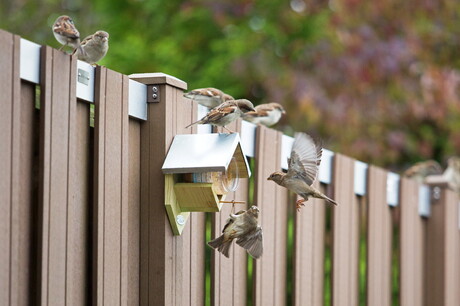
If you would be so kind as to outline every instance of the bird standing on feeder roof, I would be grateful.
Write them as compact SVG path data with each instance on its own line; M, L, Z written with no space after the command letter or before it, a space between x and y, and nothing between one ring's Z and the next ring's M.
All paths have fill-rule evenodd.
M424 161L416 163L405 171L404 171L403 175L406 177L414 179L418 182L420 183L424 183L427 176L432 175L437 175L442 174L442 169L438 162L437 162L433 160L426 160L428 161Z
M303 198L296 202L296 206L297 210L300 210L301 206L304 206L303 202L307 201L308 197L312 197L326 200L335 205L339 204L328 197L312 186L317 176L319 166L321 161L322 151L322 147L314 142L314 140L308 135L304 133L296 133L294 142L290 157L288 160L288 169L287 173L279 172L272 173L267 179L273 181L279 185L285 187Z
M210 110L206 116L199 120L187 126L186 128L196 124L210 124L216 126L220 126L232 133L232 131L228 130L225 126L231 123L241 117L241 115L250 111L255 111L253 104L249 100L243 99L236 100L227 101L223 103L217 107Z
M76 28L73 21L69 16L64 15L57 18L52 27L53 33L57 41L63 46L58 50L61 50L68 45L75 49L79 48L80 42L80 33Z
M262 229L258 224L258 218L259 210L257 206L253 206L246 211L242 210L235 214L231 213L222 231L223 234L219 237L213 240L208 242L208 245L222 253L222 254L228 258L230 257L229 252L232 242L235 238L237 244L245 249L253 258L257 259L261 257L263 252L263 234Z
M443 176L448 183L449 187L453 190L459 194L460 194L460 157L453 156L448 159L448 166L446 170L444 171Z
M211 88L205 88L195 89L189 92L184 94L184 97L191 99L199 103L199 104L209 108L213 108L218 106L224 102L231 100L234 100L234 98L218 89L209 87Z
M104 31L98 31L91 35L86 37L81 43L80 47L73 52L77 54L78 59L86 62L90 64L94 64L103 58L106 54L109 48L108 44L109 34Z
M255 112L249 112L243 115L243 119L256 124L261 124L269 127L276 124L281 119L282 115L286 113L283 107L279 103L271 102L273 103L261 104L255 107Z

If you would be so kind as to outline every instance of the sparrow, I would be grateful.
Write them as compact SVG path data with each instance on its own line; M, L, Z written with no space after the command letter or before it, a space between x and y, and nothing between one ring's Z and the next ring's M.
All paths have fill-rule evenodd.
M424 183L425 182L425 178L430 175L435 175L442 174L442 169L438 162L437 162L433 160L426 160L428 161L424 161L416 163L405 171L404 171L403 175L406 177L414 179L418 182L420 183Z
M460 194L460 157L453 156L448 159L448 165L446 169L443 174L443 176L448 183L449 187L456 192Z
M255 107L255 112L249 112L243 115L243 119L256 124L261 124L267 126L271 126L276 124L280 120L282 115L286 113L283 107L279 103L271 102L273 103L262 104Z
M103 58L106 54L109 48L108 44L109 34L104 31L98 31L91 35L86 37L81 43L80 48L74 51L77 55L78 59L86 62L90 64L94 64Z
M234 100L234 98L218 89L209 87L211 88L205 88L195 89L189 92L184 94L184 97L191 99L206 107L210 108L214 108L218 106L222 103L230 100Z
M58 50L62 50L65 46L69 45L75 49L79 47L80 43L80 33L76 28L73 21L69 16L64 15L57 18L52 27L54 36L59 43L62 44L61 48Z
M242 210L234 214L231 213L222 231L222 235L215 239L208 242L209 247L216 249L228 258L230 257L229 252L233 240L236 239L236 244L244 248L253 258L257 259L261 257L263 252L263 234L262 229L258 224L258 219L259 209L257 206L253 206L246 211Z
M335 205L339 204L314 188L312 185L317 176L322 154L322 147L314 142L311 136L304 133L296 133L294 142L288 162L288 168L287 173L279 172L272 173L267 179L273 181L279 185L284 187L292 191L301 197L303 197L296 202L296 207L299 212L301 206L304 206L303 202L308 201L308 197L312 197L326 200Z
M225 127L225 126L229 124L239 118L245 113L251 111L255 111L253 104L249 100L243 99L239 99L237 100L233 100L227 101L212 109L201 119L187 126L186 128L196 124L210 124L216 126L221 126L230 132L234 133Z

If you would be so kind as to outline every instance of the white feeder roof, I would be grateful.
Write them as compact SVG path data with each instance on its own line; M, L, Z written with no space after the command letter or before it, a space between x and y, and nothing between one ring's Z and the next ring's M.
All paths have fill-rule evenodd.
M239 171L239 176L243 178L248 178L251 174L249 166L240 144L240 139L238 133L226 134L221 134L214 133L210 134L196 134L176 135L174 138L162 168L163 173L167 174L182 173L222 172L227 169L231 161L232 157L236 158Z

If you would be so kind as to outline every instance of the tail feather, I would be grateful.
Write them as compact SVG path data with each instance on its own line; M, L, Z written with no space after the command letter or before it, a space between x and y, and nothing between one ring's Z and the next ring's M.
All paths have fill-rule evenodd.
M213 248L216 249L228 258L230 257L229 252L232 242L232 240L225 240L225 239L224 235L221 235L221 236L215 239L208 242L208 245Z
M202 120L198 120L198 121L192 123L185 127L186 128L188 128L196 124L201 124L202 122Z
M320 192L319 192L315 195L313 195L313 197L323 199L337 206L338 206L338 203L334 200L328 197L322 193Z

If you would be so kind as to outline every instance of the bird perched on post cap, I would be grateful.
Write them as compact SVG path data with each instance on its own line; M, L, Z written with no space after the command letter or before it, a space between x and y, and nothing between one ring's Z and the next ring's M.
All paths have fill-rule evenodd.
M218 106L224 102L231 100L234 100L234 98L218 89L210 87L211 88L203 88L195 89L189 92L184 94L184 97L191 99L199 103L199 104L209 108L213 108Z
M222 235L214 240L208 242L208 245L222 253L225 257L229 258L229 251L233 240L236 239L236 244L244 248L253 258L257 259L261 257L263 252L263 234L262 229L258 224L258 218L259 210L257 206L253 206L246 211L242 210L234 214L231 213L222 231Z
M449 187L453 190L459 194L460 194L460 157L453 156L448 159L448 166L445 171L444 170L443 176L448 183Z
M241 117L241 115L247 112L255 110L253 104L249 100L243 99L236 100L227 101L221 104L217 107L210 110L206 116L199 120L187 126L186 128L196 124L210 124L216 126L220 126L233 133L232 131L228 130L225 126L236 120Z
M61 15L63 16L58 17L54 23L52 27L54 36L59 43L62 44L61 48L58 50L61 50L68 45L75 49L79 47L80 41L80 33L76 28L73 21L70 17L66 15Z
M415 179L416 181L420 183L424 183L425 182L425 178L430 175L437 175L442 174L442 169L438 162L437 162L433 160L429 160L425 161L419 162L416 163L405 171L404 171L403 175L409 178Z
M109 48L108 44L109 34L104 31L98 31L91 35L86 37L81 43L80 47L73 52L77 54L78 59L86 62L90 64L94 64L103 58L106 54Z
M286 113L283 107L279 103L271 102L273 103L262 104L255 106L255 112L248 112L243 115L243 119L256 124L261 124L269 127L276 124L281 119L282 115Z
M301 206L304 206L303 202L307 201L309 197L324 199L335 205L339 204L328 197L312 186L317 176L322 154L322 147L314 142L311 136L304 133L296 133L294 143L291 152L290 158L288 158L288 169L287 173L279 172L272 173L267 179L273 181L279 185L287 188L301 197L296 203L297 210L300 210Z

